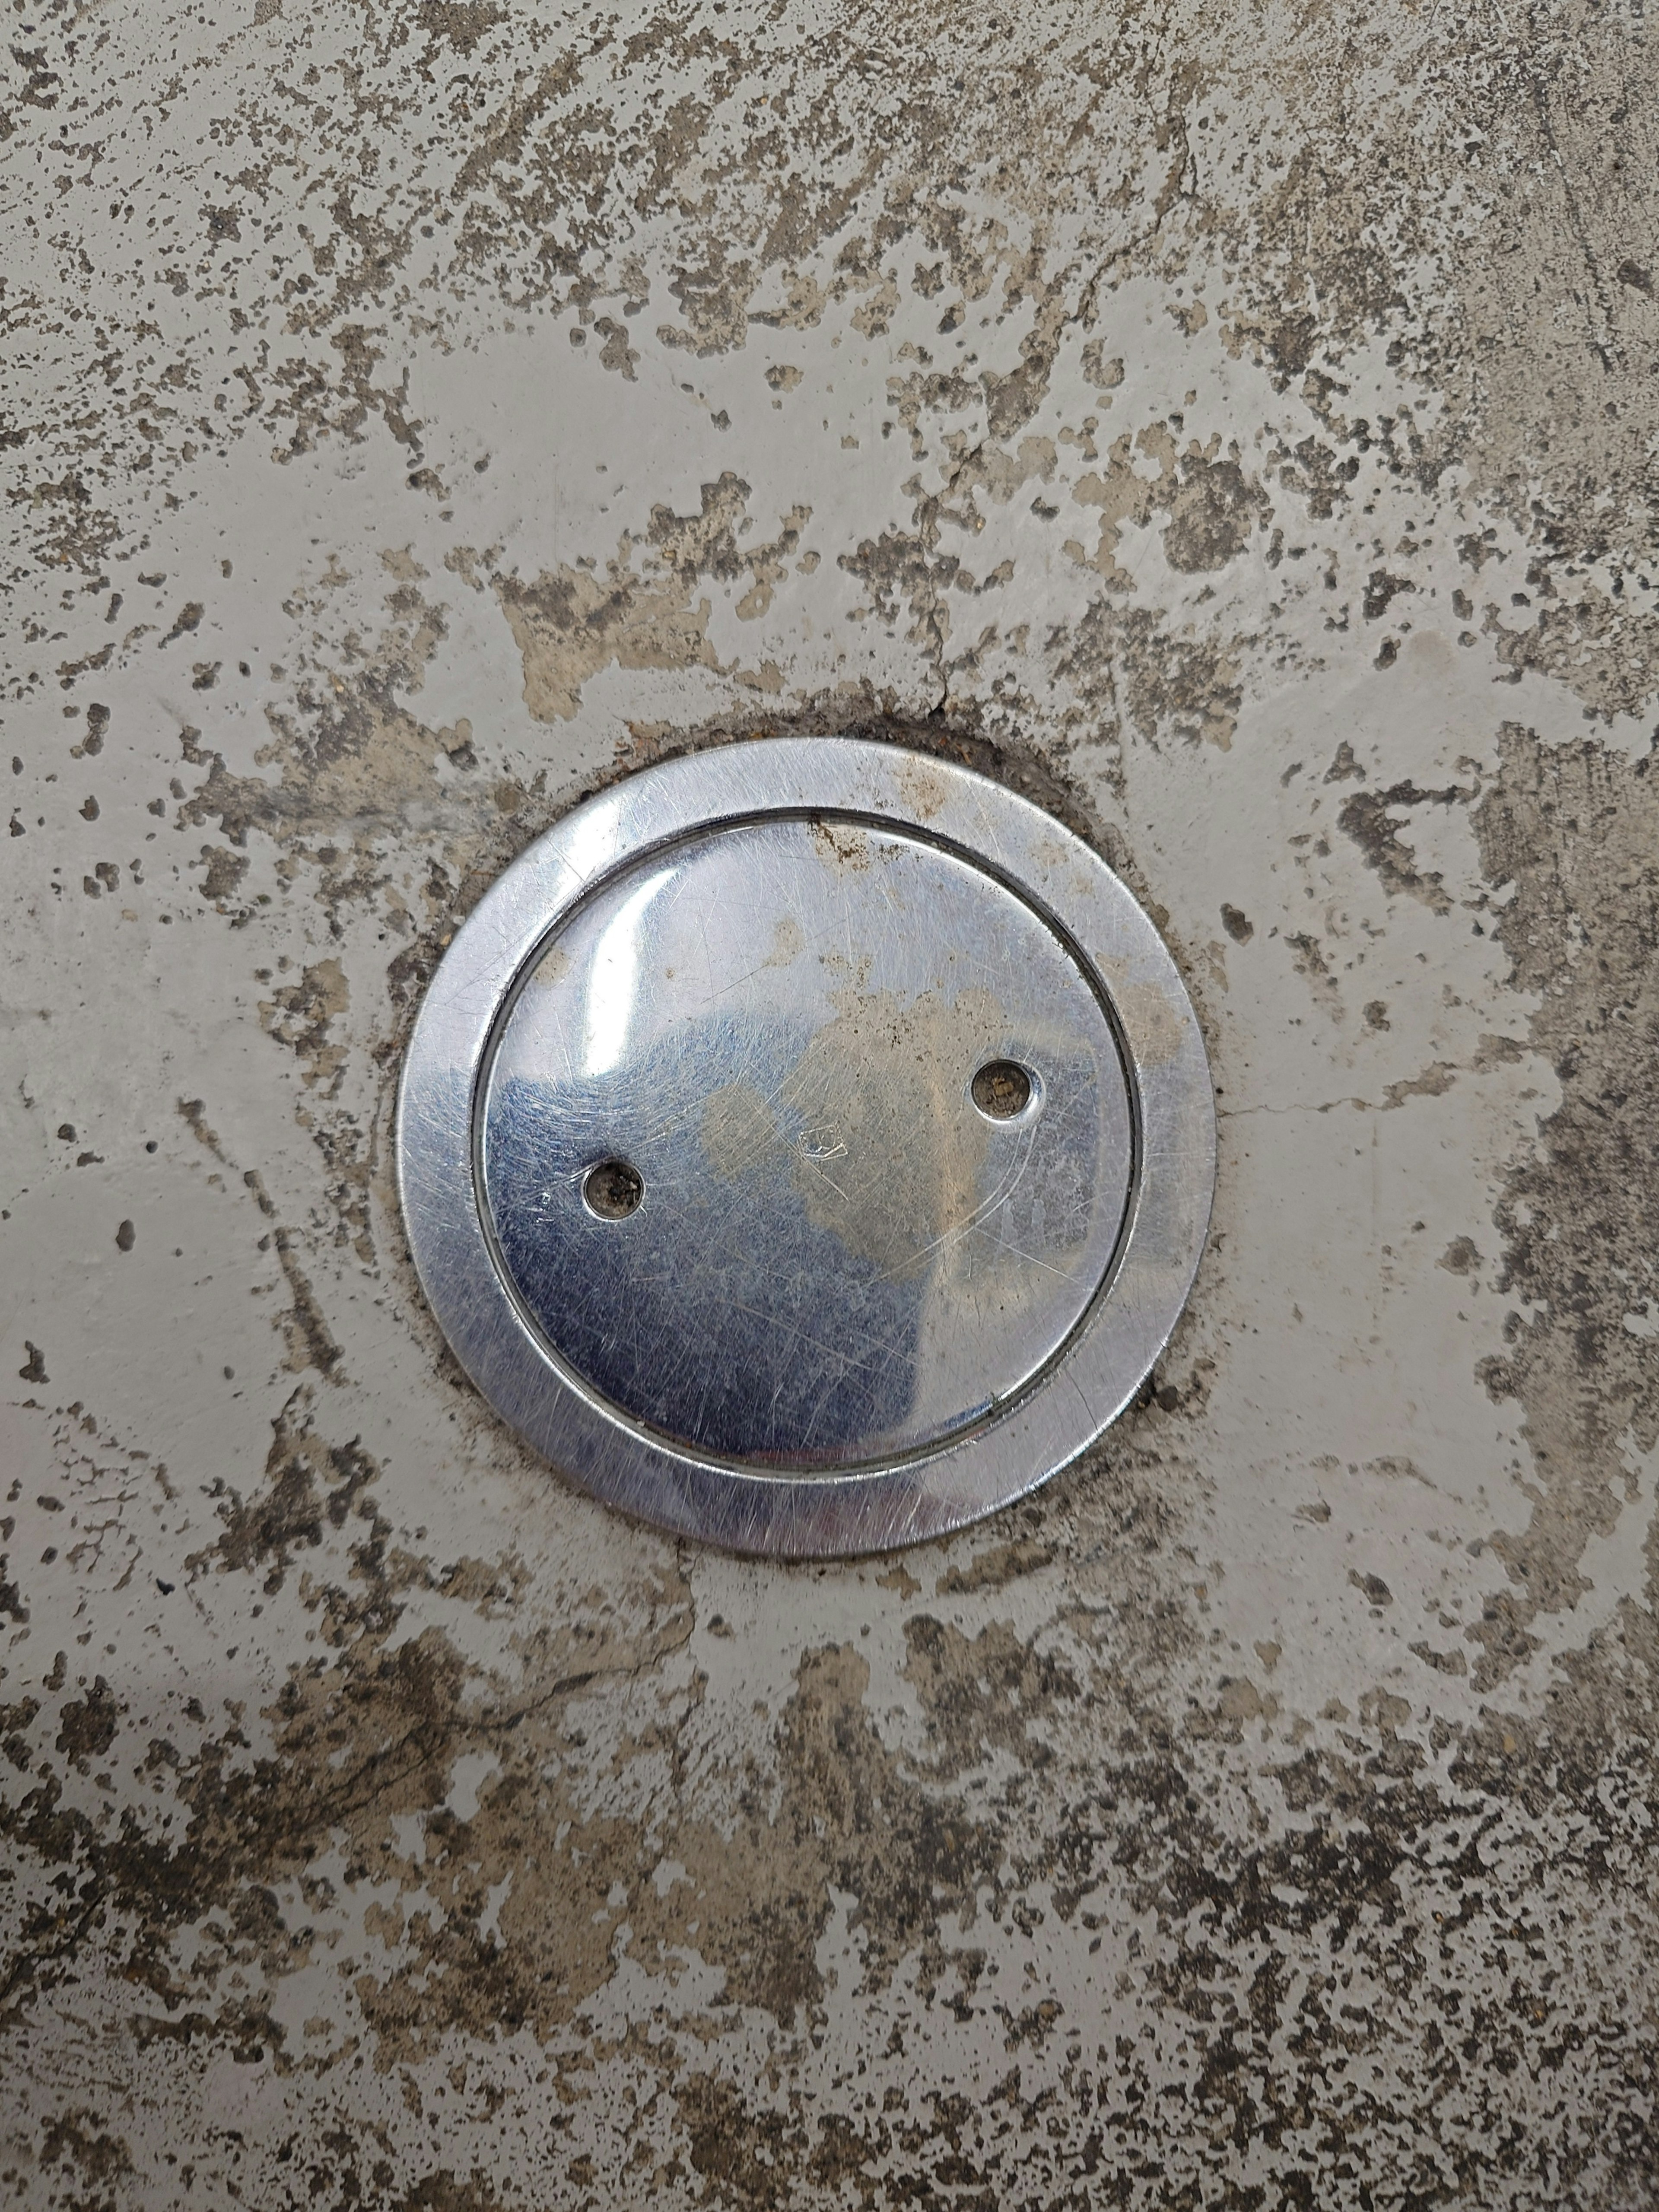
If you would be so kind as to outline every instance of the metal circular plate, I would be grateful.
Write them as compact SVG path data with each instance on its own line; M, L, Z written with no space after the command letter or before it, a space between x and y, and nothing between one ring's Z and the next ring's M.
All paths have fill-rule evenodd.
M461 1363L496 1409L542 1453L599 1496L660 1526L739 1549L803 1557L878 1550L957 1527L1028 1492L1086 1447L1136 1393L1185 1303L1206 1232L1214 1167L1214 1117L1201 1035L1177 973L1151 923L1110 871L1074 836L1000 787L953 765L851 738L738 744L651 769L579 808L505 872L458 933L428 991L405 1062L398 1121L399 1189L422 1285Z
M1107 1008L1069 949L1035 908L981 868L935 844L837 815L776 816L703 833L619 872L556 930L497 1031L479 1103L483 1199L506 1274L549 1349L599 1395L672 1443L750 1466L804 1471L879 1464L966 1431L1027 1385L1072 1334L1112 1263L1131 1183L1133 1123L1126 1076ZM1003 1064L1029 1073L1016 1111L985 1111L972 1097L978 1073ZM586 1183L596 1165L629 1170L624 1204L595 1203Z

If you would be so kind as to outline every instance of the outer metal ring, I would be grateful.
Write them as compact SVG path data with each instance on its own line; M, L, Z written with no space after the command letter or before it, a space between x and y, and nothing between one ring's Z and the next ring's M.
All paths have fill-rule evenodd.
M877 1553L956 1529L1028 1493L1085 1449L1133 1399L1166 1342L1192 1286L1207 1232L1215 1171L1215 1121L1208 1065L1197 1020L1172 958L1132 896L1089 847L1038 809L990 781L951 763L861 739L811 738L748 742L653 767L580 805L507 867L458 932L428 988L409 1048L399 1094L398 1185L411 1250L428 1299L462 1366L497 1412L545 1458L599 1498L660 1528L744 1553L801 1558ZM501 1008L560 920L609 876L693 832L775 812L822 810L925 836L1001 878L1068 939L1116 1016L1133 1092L1139 1139L1129 1215L1111 1273L1062 1353L1034 1388L977 1430L896 1464L843 1474L767 1475L694 1455L635 1426L564 1367L526 1324L499 1272L475 1184L474 1115L477 1087Z

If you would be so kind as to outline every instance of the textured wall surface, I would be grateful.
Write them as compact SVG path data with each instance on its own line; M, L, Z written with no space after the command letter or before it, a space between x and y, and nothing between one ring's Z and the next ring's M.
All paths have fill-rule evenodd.
M917 4L718 0L594 9L514 0L10 1L1 151L5 634L0 1402L0 2202L39 2207L742 2208L1647 2207L1659 2199L1654 1484L1659 1468L1659 616L1656 65L1643 5ZM490 874L586 791L666 751L767 732L850 729L938 750L1012 782L1089 835L1160 920L1206 1026L1222 1116L1216 1225L1192 1307L1143 1407L1036 1500L949 1544L823 1571L749 1565L658 1539L586 1502L503 1434L447 1359L410 1274L388 1175L393 1087L424 978Z

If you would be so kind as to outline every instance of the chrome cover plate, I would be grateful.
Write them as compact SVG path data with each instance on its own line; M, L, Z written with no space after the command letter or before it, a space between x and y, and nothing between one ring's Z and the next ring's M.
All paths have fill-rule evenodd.
M508 1278L552 1351L609 1403L680 1444L749 1465L807 1469L880 1462L962 1431L1024 1388L1071 1334L1109 1267L1124 1217L1133 1157L1129 1093L1109 1016L1078 961L1033 908L974 865L930 842L826 814L766 818L674 845L611 878L552 936L506 1018L488 1068L480 1119L486 1206ZM1005 1117L975 1105L974 1076L1001 1061L1029 1073L1024 1109ZM583 1187L596 1162L631 1165L640 1190L625 1214L596 1212Z
M546 1456L600 1496L661 1526L742 1549L800 1556L876 1550L957 1526L1025 1492L1088 1445L1135 1393L1178 1317L1202 1250L1213 1180L1214 1123L1203 1042L1180 978L1149 920L1090 848L1025 801L957 766L855 739L750 742L653 768L577 809L504 872L459 932L427 994L406 1060L398 1122L399 1187L421 1282L460 1360L495 1408Z

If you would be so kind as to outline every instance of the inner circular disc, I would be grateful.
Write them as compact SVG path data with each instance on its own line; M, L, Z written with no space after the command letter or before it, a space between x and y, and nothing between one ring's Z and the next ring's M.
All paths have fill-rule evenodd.
M1133 1117L1116 1041L1098 997L1069 951L1031 907L980 869L921 841L845 820L779 817L710 831L645 859L584 902L544 948L499 1031L481 1103L483 1192L507 1275L550 1346L597 1394L674 1442L751 1466L800 1471L875 1463L950 1436L1020 1389L1064 1342L1097 1291L1119 1240L1133 1170ZM1012 1119L988 1119L971 1097L975 1072L1000 1060L1029 1072L1030 1098ZM623 1218L600 1218L583 1199L584 1179L602 1161L632 1167L643 1193Z

